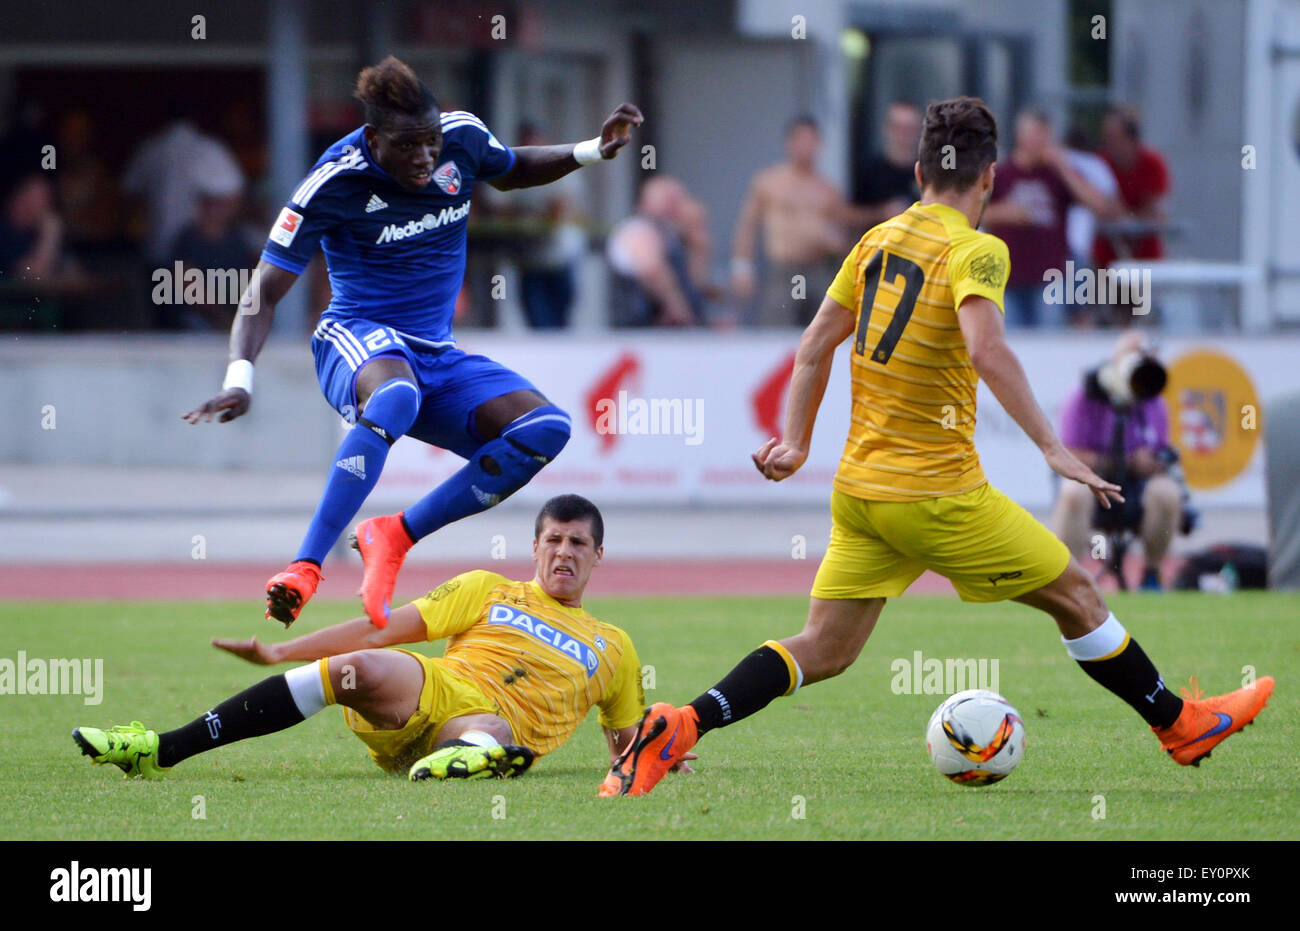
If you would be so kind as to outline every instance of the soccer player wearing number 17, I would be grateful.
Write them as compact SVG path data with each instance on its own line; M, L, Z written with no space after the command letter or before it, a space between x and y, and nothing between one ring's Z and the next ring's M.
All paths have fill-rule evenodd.
M547 400L526 378L488 359L458 350L452 332L453 310L466 268L466 225L476 180L504 190L549 184L585 164L613 158L643 119L636 107L623 103L604 123L599 137L574 145L506 147L472 114L462 111L441 112L432 93L405 64L392 57L360 73L355 94L365 106L366 124L328 148L279 214L232 329L229 368L222 393L183 416L190 423L231 420L248 412L251 397L253 362L268 337L274 309L320 246L327 260L333 298L315 330L312 345L320 387L332 407L355 424L340 445L321 500L294 562L268 581L266 615L289 626L318 588L322 561L375 486L392 443L405 434L468 459L462 469L401 514L368 519L356 527L354 543L366 566L360 593L366 614L377 628L386 626L396 577L409 547L442 526L493 506L522 487L563 449L570 435L570 416Z
M716 685L685 707L655 703L642 719L636 740L605 779L600 795L643 795L706 731L738 722L799 687L841 674L856 660L889 597L898 596L927 568L949 578L964 601L1015 601L1040 609L1054 618L1068 654L1089 676L1133 707L1154 730L1164 748L1179 764L1197 764L1221 741L1253 721L1274 689L1271 676L1235 692L1203 700L1183 700L1169 691L1149 658L1108 608L1094 582L1055 536L986 480L973 444L977 379L981 377L1059 475L1089 487L1103 507L1123 500L1118 486L1104 481L1063 446L1035 400L1022 368L1004 340L1001 303L1010 265L1005 243L976 229L993 186L997 145L996 123L982 100L958 97L928 107L916 171L923 198L908 210L868 231L848 256L798 348L783 439L770 439L752 456L756 466L770 480L786 479L804 463L836 347L852 336L852 426L833 486L831 540L814 582L808 619L800 634L761 645Z

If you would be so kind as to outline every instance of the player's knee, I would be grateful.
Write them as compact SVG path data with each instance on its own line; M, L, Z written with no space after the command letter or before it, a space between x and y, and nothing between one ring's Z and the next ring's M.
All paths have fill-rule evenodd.
M494 716L492 721L485 726L477 728L487 733L503 745L509 744L513 742L513 736L512 729L505 720Z
M512 447L537 463L538 469L555 458L567 443L571 435L571 419L567 413L555 405L545 404L522 415L503 429L501 435Z
M406 378L393 378L385 382L373 391L366 400L359 418L360 423L378 433L391 443L409 430L418 416L421 400L420 391L414 382Z
M362 700L375 692L385 678L380 661L371 651L358 651L331 657L329 661L329 670L331 685L337 701L342 704L349 704L351 700Z
M529 412L514 421L503 430L500 437L478 451L474 459L482 473L482 481L477 483L481 501L488 508L507 498L525 485L562 450L570 437L571 425L569 415L553 405L545 405Z

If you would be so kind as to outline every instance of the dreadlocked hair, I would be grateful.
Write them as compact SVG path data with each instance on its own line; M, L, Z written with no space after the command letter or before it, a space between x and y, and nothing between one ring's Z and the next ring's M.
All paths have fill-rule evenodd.
M377 128L387 127L398 116L420 116L437 107L436 99L430 89L421 81L407 64L390 55L377 64L364 68L358 76L354 95L364 106L366 123Z

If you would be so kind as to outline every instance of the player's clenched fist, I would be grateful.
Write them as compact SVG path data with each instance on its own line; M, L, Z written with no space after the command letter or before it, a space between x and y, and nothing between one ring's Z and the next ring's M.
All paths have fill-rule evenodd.
M602 159L608 160L614 158L618 151L630 141L630 131L632 127L639 127L643 122L643 116L637 107L629 103L623 103L605 120L601 130L599 151Z
M251 395L242 388L232 387L182 416L189 424L196 424L202 421L211 422L219 413L218 422L228 422L246 413L251 406Z
M774 481L779 481L790 476L799 469L807 458L807 451L779 442L776 438L771 438L756 452L750 455L757 469L767 478Z

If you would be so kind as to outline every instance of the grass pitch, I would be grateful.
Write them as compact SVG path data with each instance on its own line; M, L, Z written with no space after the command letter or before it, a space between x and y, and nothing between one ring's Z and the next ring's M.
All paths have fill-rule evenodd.
M1114 596L1111 605L1177 691L1193 674L1208 695L1240 686L1246 666L1278 678L1278 690L1256 725L1231 738L1198 769L1174 766L1138 717L1069 661L1049 618L1017 605L967 605L951 598L906 597L892 601L860 659L844 676L779 700L758 716L703 739L695 776L670 776L648 798L601 800L595 794L608 762L594 714L567 744L519 780L413 784L378 770L332 708L292 730L192 758L161 781L124 780L113 767L92 767L69 737L76 725L106 726L136 719L159 731L177 726L269 673L210 648L209 636L278 636L250 603L8 603L0 606L3 658L102 657L105 683L102 704L87 706L82 696L0 695L7 765L0 769L0 839L934 839L1300 839L1296 747L1300 745L1300 643L1294 596L1243 592L1230 597L1173 594ZM689 701L764 639L796 632L806 611L806 598L610 598L588 603L593 614L628 629L655 679L648 700ZM954 786L934 772L924 751L923 728L944 694L896 694L896 659L912 662L918 649L925 658L997 658L1000 691L1021 711L1028 732L1023 764L1004 782L981 790ZM296 634L355 615L355 603L317 601L293 630Z

